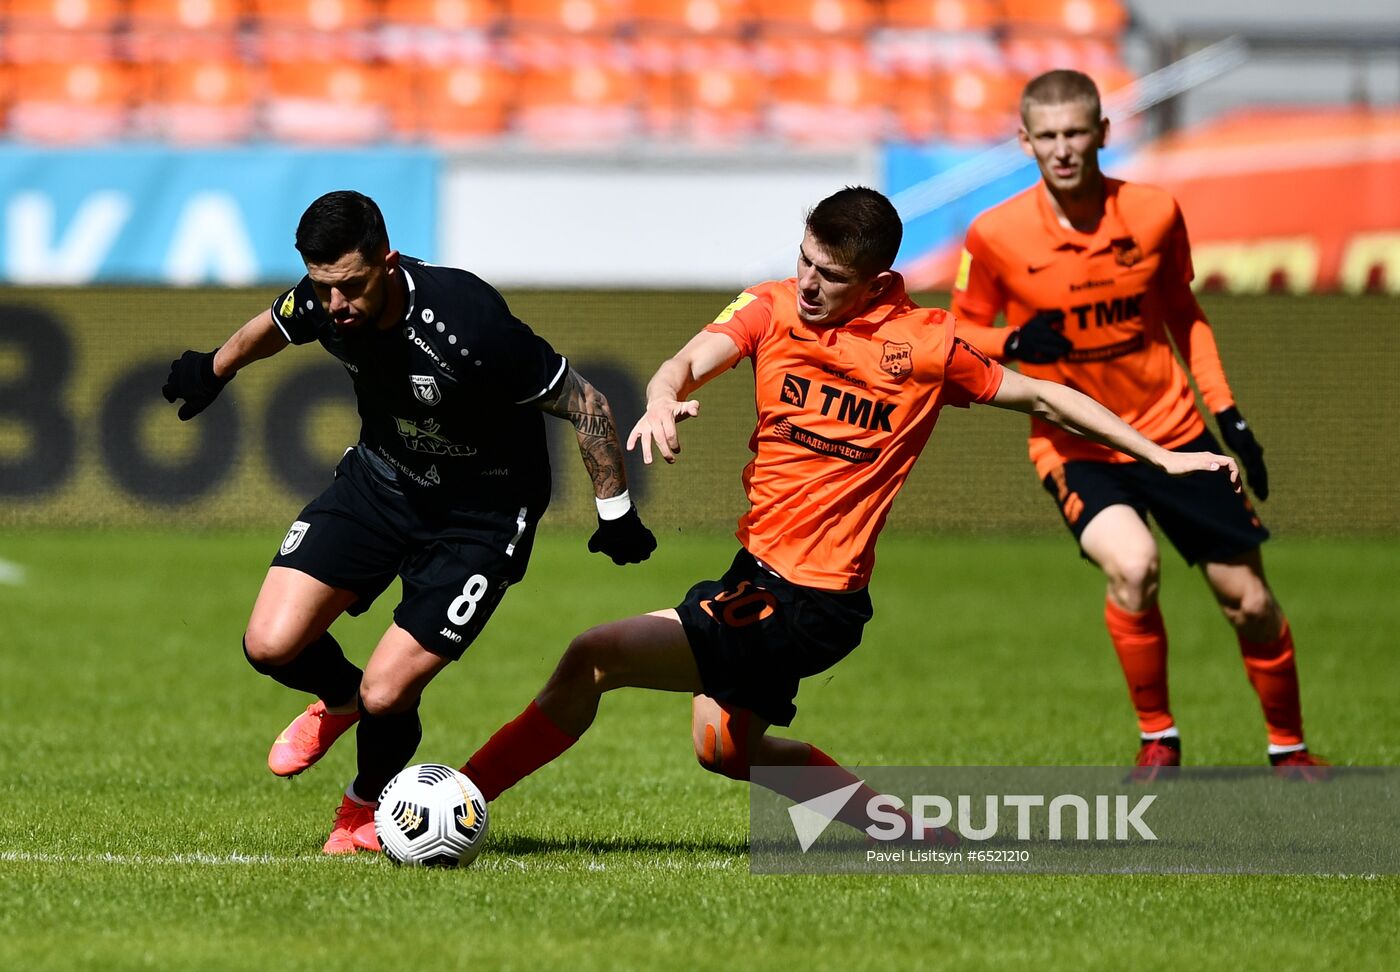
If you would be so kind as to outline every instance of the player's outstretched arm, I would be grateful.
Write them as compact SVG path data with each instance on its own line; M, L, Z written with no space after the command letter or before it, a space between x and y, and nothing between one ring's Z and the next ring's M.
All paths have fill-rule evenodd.
M629 451L640 445L644 462L651 465L653 442L666 463L674 463L680 448L676 427L680 421L699 415L699 402L686 397L720 373L733 367L739 359L740 353L733 340L724 334L704 330L693 338L674 356L662 364L646 386L647 409L628 435L627 446Z
M1206 452L1179 453L1165 449L1146 438L1112 412L1090 397L1059 383L1030 378L1007 369L991 404L1033 415L1073 433L1108 446L1175 476L1202 471L1228 471L1232 484L1239 490L1239 472L1234 460L1227 456Z
M210 352L188 350L171 364L171 370L161 393L169 403L183 400L177 414L180 421L187 421L208 407L239 370L249 363L278 353L289 344L273 322L271 312L267 310L247 322L221 346Z
M606 396L570 367L554 393L539 401L542 410L568 421L574 426L582 459L593 483L598 513L598 528L589 541L589 551L606 553L618 565L640 562L648 558L657 545L653 534L642 522L628 492L623 451Z

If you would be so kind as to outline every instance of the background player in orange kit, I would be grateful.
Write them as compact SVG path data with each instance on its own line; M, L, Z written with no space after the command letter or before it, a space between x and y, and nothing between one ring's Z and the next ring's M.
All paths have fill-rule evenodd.
M1029 82L1021 98L1021 145L1039 166L1043 182L980 215L970 227L952 301L961 336L996 359L1019 359L1023 373L1077 388L1103 403L1153 442L1172 450L1219 450L1197 410L1187 375L1172 352L1174 342L1258 499L1268 497L1268 479L1261 449L1234 402L1209 324L1189 287L1193 272L1186 226L1174 199L1163 190L1105 178L1097 159L1109 133L1094 82L1080 72L1060 70ZM1325 776L1304 742L1292 632L1265 578L1259 546L1269 536L1245 497L1216 477L1167 478L1159 471L1032 418L1029 455L1084 554L1108 575L1105 618L1137 711L1141 737L1137 762L1150 777L1158 766L1180 765L1180 740L1168 701L1166 632L1158 605L1159 553L1146 519L1150 515L1189 564L1198 564L1239 639L1246 671L1264 709L1270 761L1285 775ZM989 326L1004 312L1007 328Z
M821 750L805 742L770 736L768 726L791 724L799 679L828 669L855 648L873 611L867 589L874 564L874 545L896 495L924 446L943 406L982 402L1026 412L1098 439L1172 475L1207 469L1226 491L1237 477L1232 461L1221 455L1173 453L1152 444L1091 399L1068 388L1008 372L957 338L952 317L940 309L921 309L908 298L901 276L890 270L902 237L902 221L888 199L870 188L847 188L820 202L808 216L795 277L748 289L656 372L647 388L648 408L627 439L651 463L655 447L669 463L679 452L676 423L700 411L690 394L747 356L754 367L757 425L749 445L755 455L742 475L750 506L738 524L741 549L721 579L698 582L678 606L602 625L574 638L543 690L521 715L497 732L463 767L489 800L566 750L593 722L603 692L625 685L691 693L694 749L703 767L736 779L749 779L749 765L822 766L825 790L855 780ZM815 794L786 793L799 801Z

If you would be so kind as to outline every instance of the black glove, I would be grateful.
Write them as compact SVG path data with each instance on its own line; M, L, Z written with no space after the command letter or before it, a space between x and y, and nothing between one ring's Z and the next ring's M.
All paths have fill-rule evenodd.
M1004 349L1006 357L1037 364L1050 363L1060 359L1072 349L1073 345L1062 333L1065 315L1062 310L1042 310L1008 336Z
M588 542L588 551L607 554L617 566L647 560L658 545L653 534L641 521L634 505L622 517L610 520L599 518L598 527Z
M211 404L231 378L219 378L214 374L213 363L217 349L206 353L188 350L178 359L171 363L171 370L161 393L167 402L174 403L178 399L185 400L176 413L181 421L188 421Z
M1269 495L1268 476L1263 457L1263 450L1236 406L1233 405L1215 414L1225 445L1236 455L1244 469L1247 483L1258 499L1265 500Z

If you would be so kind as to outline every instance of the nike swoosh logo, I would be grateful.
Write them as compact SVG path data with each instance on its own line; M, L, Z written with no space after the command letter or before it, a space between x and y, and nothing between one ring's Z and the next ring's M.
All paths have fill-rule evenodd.
M1247 424L1244 420L1240 420L1235 423L1235 428L1240 431L1244 431L1248 428Z
M1038 265L1040 266L1032 265L1028 265L1027 270L1028 273L1033 275L1043 270L1048 268L1051 264Z
M790 327L789 330L790 337L795 340L805 342L816 342L816 338L803 337L796 334L794 329Z

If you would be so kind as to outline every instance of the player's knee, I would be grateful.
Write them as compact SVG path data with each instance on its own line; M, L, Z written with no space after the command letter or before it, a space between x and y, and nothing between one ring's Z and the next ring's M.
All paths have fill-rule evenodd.
M285 666L295 659L302 646L290 638L280 637L272 629L250 627L245 634L243 640L243 648L245 656L251 666L261 674L270 674L272 670Z
M600 690L604 685L608 672L608 658L611 641L604 636L602 628L593 628L577 636L572 640L558 666L552 681L561 682L577 690Z
M368 676L362 680L360 688L360 705L363 712L373 716L383 716L412 710L419 704L419 694L414 690L382 680L372 679Z
M737 780L748 780L750 776L750 764L746 740L741 736L737 739L727 725L722 721L717 724L707 719L694 732L693 741L698 762L705 770Z
M1261 580L1246 586L1229 598L1221 598L1221 607L1227 618L1236 629L1249 640L1263 642L1274 640L1282 624L1282 612L1265 583Z
M1160 583L1160 561L1155 552L1129 552L1114 560L1105 570L1113 589L1115 599L1125 610L1136 611L1147 610L1156 600Z

